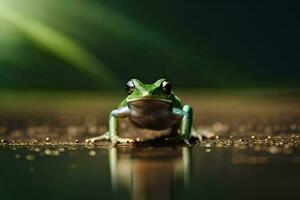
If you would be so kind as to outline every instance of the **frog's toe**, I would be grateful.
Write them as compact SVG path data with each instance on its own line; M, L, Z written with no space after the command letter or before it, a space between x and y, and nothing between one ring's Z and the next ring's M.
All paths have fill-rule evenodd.
M134 143L134 140L130 138L123 138L116 136L112 139L112 145L115 146L118 144L116 143L122 143L120 144L129 143Z
M93 143L91 139L89 139L91 138L87 139L86 138L85 143Z
M191 136L200 142L204 141L203 140L203 136L200 134L194 134Z
M216 135L214 132L206 130L202 130L198 132L201 132L197 134L201 134L204 138L210 139L215 137Z
M92 138L89 138L84 141L87 143L92 143L92 144L98 141L105 140L109 140L109 132L106 133L100 136Z
M87 143L92 144L96 142L97 140L98 142L97 138L89 138L84 141Z
M118 138L118 142L121 143L132 143L135 141L133 139L127 138Z
M211 139L217 136L216 135L214 132L206 130L193 130L191 135L193 135L191 136L199 140L200 142L204 140L202 139Z

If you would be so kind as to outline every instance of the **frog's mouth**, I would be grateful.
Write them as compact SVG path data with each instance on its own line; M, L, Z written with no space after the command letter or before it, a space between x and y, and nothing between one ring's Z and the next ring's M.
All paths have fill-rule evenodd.
M127 101L129 103L139 101L150 101L148 102L153 101L160 101L168 103L172 103L172 101L167 99L156 98L148 97L145 97L141 98L131 99Z

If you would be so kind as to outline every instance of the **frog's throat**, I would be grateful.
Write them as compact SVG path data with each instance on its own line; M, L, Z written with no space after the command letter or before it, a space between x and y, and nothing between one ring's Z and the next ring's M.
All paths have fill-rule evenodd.
M136 98L127 100L127 102L142 101L153 100L165 102L170 103L172 103L172 101L167 99L156 98L148 97L143 97L141 98Z

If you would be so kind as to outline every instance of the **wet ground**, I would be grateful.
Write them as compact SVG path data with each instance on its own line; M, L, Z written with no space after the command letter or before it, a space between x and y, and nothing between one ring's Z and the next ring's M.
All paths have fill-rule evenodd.
M197 143L191 148L183 145L158 143L135 145L123 145L112 149L108 143L88 144L84 143L84 139L104 133L107 127L107 116L122 97L110 95L97 95L89 93L24 93L7 91L0 94L0 158L1 162L0 199L104 199L108 198L125 199L182 199L186 198L223 199L276 199L299 198L298 186L300 174L300 153L299 149L300 139L300 95L294 91L288 91L206 92L182 92L180 95L185 102L193 105L195 116L194 126L199 132L214 133L217 137Z

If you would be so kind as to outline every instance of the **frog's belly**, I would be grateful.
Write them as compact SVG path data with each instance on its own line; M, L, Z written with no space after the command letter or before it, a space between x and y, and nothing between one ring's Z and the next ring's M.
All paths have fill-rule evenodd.
M172 113L166 112L162 112L142 113L137 113L133 111L129 117L128 117L131 122L143 128L151 129L156 130L161 130L169 128L175 125L177 121L176 121L172 115Z
M141 126L139 127L156 130L161 130L165 129L170 128L175 125L178 121L177 117L172 113L172 107L170 103L162 101L154 100L141 100L143 101L139 101L131 102L129 106L130 106L131 112L129 116L128 115L128 119L136 125Z

